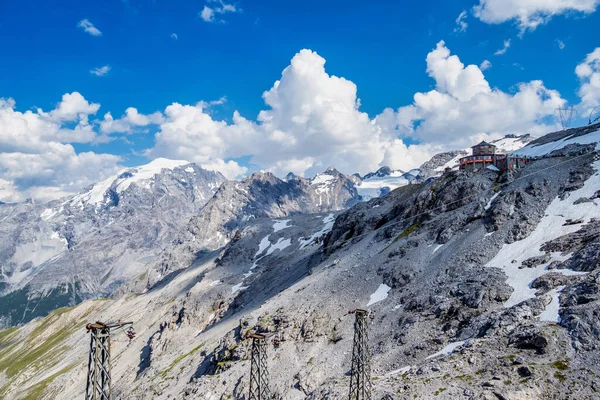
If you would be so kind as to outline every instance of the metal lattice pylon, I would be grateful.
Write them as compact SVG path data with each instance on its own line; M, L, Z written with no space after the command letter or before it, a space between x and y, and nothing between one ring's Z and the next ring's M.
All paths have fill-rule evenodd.
M86 387L86 400L111 400L111 328L122 328L130 325L130 329L125 333L131 341L136 335L131 326L132 322L115 322L106 324L98 321L94 323L88 323L86 326L87 331L90 332L90 345L88 367L88 373Z
M111 400L111 381L110 358L110 327L100 322L92 324L87 324L86 327L91 334L86 391L86 400Z
M554 111L558 114L563 130L569 129L571 126L571 122L573 118L577 115L577 112L573 106L568 106L570 107L559 107Z
M354 337L352 358L351 379L350 383L349 400L371 400L371 395L372 387L371 380L370 357L368 342L368 310L355 309Z
M249 396L249 400L265 400L270 399L269 380L267 365L266 340L266 336L259 334L253 334L249 336L252 338L251 361L250 389Z

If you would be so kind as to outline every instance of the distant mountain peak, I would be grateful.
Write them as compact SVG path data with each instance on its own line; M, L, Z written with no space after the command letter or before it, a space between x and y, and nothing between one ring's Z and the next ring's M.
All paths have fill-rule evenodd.
M377 171L373 172L367 174L360 179L365 180L376 178L382 178L390 176L401 176L405 174L405 172L401 170L392 170L390 167L386 166L382 166L384 167L380 167Z
M195 173L195 169L202 169L189 161L181 160L174 160L163 158L158 158L144 165L125 168L121 170L115 175L93 185L88 187L71 199L71 203L90 204L97 205L104 204L110 196L109 192L117 195L127 190L133 183L140 184L152 179L165 170L171 171L189 165L190 167L185 169L183 173ZM220 173L215 174L221 177Z

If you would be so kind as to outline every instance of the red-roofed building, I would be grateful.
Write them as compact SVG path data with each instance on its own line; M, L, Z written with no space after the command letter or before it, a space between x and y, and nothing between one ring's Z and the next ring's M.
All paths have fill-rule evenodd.
M459 160L459 169L464 170L473 171L492 166L502 171L510 169L514 169L521 168L528 164L530 160L526 157L520 156L514 156L506 154L496 153L496 146L492 144L482 141L482 142L472 147L472 155L464 157Z

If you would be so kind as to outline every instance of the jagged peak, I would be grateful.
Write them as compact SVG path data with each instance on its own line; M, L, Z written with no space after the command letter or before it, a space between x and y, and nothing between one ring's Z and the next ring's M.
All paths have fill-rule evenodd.
M189 167L184 170L187 173L192 173L198 170L204 170L195 164L185 160L175 160L164 158L157 158L144 165L128 167L121 170L114 175L104 180L89 186L72 198L72 201L91 204L103 204L106 199L106 193L111 190L117 193L121 193L128 189L134 183L139 183L153 179L157 175L166 170L172 171L178 168ZM218 178L224 179L219 172L214 172Z

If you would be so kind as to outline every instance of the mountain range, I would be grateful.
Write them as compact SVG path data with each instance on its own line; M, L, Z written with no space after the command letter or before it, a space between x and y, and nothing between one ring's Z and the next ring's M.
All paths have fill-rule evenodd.
M467 150L439 154L416 171L402 172L384 168L368 176L344 175L332 168L310 179L288 175L284 180L262 171L235 182L188 164L174 165L118 191L121 180L135 177L121 174L111 181L102 197L78 194L68 200L69 211L81 210L97 219L140 198L137 191L162 197L157 180L172 188L193 178L186 174L212 174L214 194L190 205L189 217L173 218L179 221L140 268L126 277L109 272L106 284L87 276L80 287L105 290L110 299L73 300L72 307L58 309L21 327L0 331L0 397L69 399L83 396L89 342L82 324L86 321L132 320L138 336L130 342L121 332L113 335L113 394L122 398L247 398L250 346L246 333L267 333L270 337L267 346L271 391L277 399L337 399L347 396L352 350L353 316L347 312L361 307L370 311L369 332L374 398L461 399L596 399L600 390L599 264L600 124L552 133L540 138L506 137L501 143L516 153L533 159L523 170L469 172L456 170L456 162ZM362 183L402 178L407 181L383 195L366 200L360 193ZM59 210L64 199L51 205L19 204L23 219L35 209L38 229L46 209ZM14 284L33 288L38 272ZM37 269L54 268L54 254ZM52 230L63 237L61 216ZM122 253L139 255L145 250L140 246ZM66 243L86 243L85 236L77 236ZM82 299L98 295L81 289ZM22 267L13 269L21 274L30 270Z

